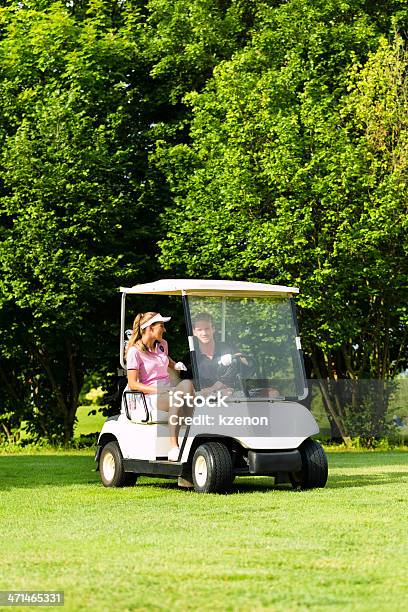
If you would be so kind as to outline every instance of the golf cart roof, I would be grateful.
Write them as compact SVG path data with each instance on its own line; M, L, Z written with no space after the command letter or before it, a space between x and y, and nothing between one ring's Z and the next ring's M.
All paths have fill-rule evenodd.
M120 291L125 294L189 295L204 296L270 296L284 296L288 297L299 292L297 288L262 283L224 280L177 279L163 279L151 283L136 285L132 287L121 287Z

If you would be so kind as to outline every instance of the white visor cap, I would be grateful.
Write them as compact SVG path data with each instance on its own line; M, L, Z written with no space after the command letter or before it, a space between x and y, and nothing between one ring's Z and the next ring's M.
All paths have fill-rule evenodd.
M167 322L172 318L170 317L162 317L160 313L158 313L153 317L146 322L141 325L140 328L142 330L157 322L163 322L163 323Z

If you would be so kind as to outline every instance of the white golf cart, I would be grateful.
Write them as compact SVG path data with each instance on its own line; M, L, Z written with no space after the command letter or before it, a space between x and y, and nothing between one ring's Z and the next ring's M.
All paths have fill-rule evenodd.
M177 461L167 461L167 454L170 448L168 413L159 411L142 392L124 391L121 413L107 419L100 434L95 458L102 482L107 488L134 484L139 475L169 478L177 478L180 486L193 487L198 492L222 492L228 490L236 476L261 475L275 477L275 484L291 482L294 487L305 489L325 486L328 473L326 456L321 446L310 438L320 430L310 411L300 403L308 395L300 339L298 333L293 297L299 290L295 288L250 282L214 280L169 279L122 289L120 347L120 361L125 372L126 296L130 294L145 296L181 296L194 391L191 401L192 415L183 421L179 436L180 453ZM198 316L210 316L215 332L215 339L219 347L234 346L227 354L214 355L213 371L221 389L216 401L204 393L208 383L198 340L194 334L194 323ZM170 343L170 355L177 360L183 356L174 354Z

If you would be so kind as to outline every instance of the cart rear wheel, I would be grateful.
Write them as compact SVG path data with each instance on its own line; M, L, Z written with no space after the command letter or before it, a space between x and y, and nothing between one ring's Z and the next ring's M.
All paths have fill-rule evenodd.
M230 487L233 481L234 477L231 454L228 449L223 443L217 442L209 442L199 446L195 452L192 463L192 475L195 491L202 493L219 493L227 491Z
M302 467L301 471L290 474L290 479L293 487L302 489L323 488L326 484L328 476L328 467L326 455L320 444L311 439L308 439L304 441L299 449L301 454L302 462Z
M119 447L117 443L112 441L106 444L102 449L99 464L99 470L102 483L107 487L118 487L134 485L137 479L137 475L132 473L126 473L124 470L123 458Z

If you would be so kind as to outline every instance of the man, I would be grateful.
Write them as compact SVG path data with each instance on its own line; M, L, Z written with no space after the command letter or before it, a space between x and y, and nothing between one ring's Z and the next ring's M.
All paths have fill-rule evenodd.
M243 357L241 353L236 353L234 349L228 343L216 341L214 336L215 332L215 328L212 316L206 312L200 312L192 318L193 335L195 339L195 349L197 361L200 385L202 394L206 395L215 393L221 389L227 396L232 393L236 378L236 374L228 374L228 366L230 366L232 361L232 357L238 357L243 365L248 365L247 360ZM191 366L190 364L186 378L192 378Z

